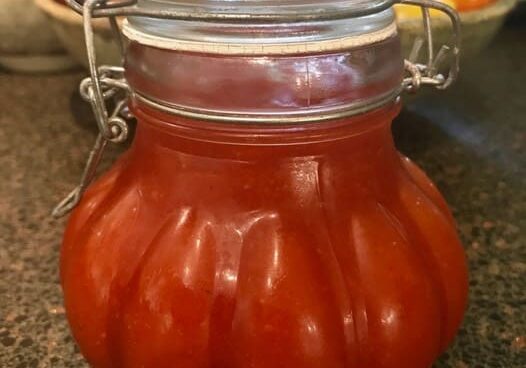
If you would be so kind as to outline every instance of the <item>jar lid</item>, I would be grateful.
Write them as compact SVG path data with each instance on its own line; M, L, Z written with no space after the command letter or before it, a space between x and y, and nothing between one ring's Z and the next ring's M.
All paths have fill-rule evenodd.
M195 0L191 1L179 0L138 0L137 5L143 9L172 10L188 11L194 13L199 12L229 15L236 14L241 15L245 14L256 15L267 15L267 19L279 14L288 14L295 18L302 17L306 20L314 17L318 18L321 14L324 18L346 17L373 14L391 7L393 1L389 0L282 0L278 1L274 0Z
M200 0L189 2L182 0L139 0L136 6L145 13L161 13L194 14L191 20L150 18L142 16L130 16L124 28L124 32L127 37L138 42L161 48L225 54L266 54L297 53L354 47L376 42L389 37L396 32L394 13L388 0L331 0L327 1L299 0L240 0L228 1L222 0L210 1Z

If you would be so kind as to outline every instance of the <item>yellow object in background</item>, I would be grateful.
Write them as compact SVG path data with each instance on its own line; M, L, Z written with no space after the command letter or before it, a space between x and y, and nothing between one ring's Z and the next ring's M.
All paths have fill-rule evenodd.
M480 9L492 4L496 0L439 0L439 1L452 7L460 12L466 12ZM412 19L421 17L421 8L417 6L408 5L402 4L396 4L394 7L397 18L403 20L408 19ZM433 17L437 17L444 16L444 14L436 10L430 10L430 15Z
M394 7L396 15L399 20L408 19L421 18L422 14L421 8L418 6L409 5L401 4L396 4ZM431 9L430 12L431 17L441 17L446 16L442 12L435 10ZM451 0L441 0L439 1L450 6L456 9L456 5L455 1Z
M456 0L456 4L458 9L460 12L464 12L476 10L487 6L492 4L496 0Z

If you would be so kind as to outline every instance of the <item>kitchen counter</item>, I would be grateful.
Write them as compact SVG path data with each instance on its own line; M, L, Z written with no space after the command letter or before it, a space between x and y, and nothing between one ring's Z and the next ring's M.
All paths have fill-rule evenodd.
M464 64L460 82L447 92L422 95L409 103L393 126L398 148L421 165L438 185L453 209L470 265L470 303L464 323L453 345L436 364L437 368L526 367L526 153L526 25L507 26L487 51L477 59ZM76 92L79 81L85 72L51 76L18 76L0 73L0 367L86 367L69 333L63 309L58 274L59 248L65 220L54 220L49 215L51 209L77 182L96 133L89 109ZM112 148L102 164L106 168L122 148Z

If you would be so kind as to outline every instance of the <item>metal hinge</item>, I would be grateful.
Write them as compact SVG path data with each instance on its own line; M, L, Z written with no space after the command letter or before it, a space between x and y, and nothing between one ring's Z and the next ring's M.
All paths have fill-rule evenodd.
M417 38L414 43L412 49L408 58L404 60L404 66L408 76L403 79L402 85L405 90L412 93L416 92L422 85L427 85L432 86L438 89L446 89L457 79L459 72L461 33L461 23L457 12L452 8L446 4L430 0L396 0L395 3L417 6L421 7L425 40ZM435 57L432 27L429 9L436 9L448 16L451 22L453 36L451 45L442 45ZM425 43L427 47L427 59L426 63L417 63L422 47ZM450 59L449 69L446 76L439 73L439 69L447 58Z

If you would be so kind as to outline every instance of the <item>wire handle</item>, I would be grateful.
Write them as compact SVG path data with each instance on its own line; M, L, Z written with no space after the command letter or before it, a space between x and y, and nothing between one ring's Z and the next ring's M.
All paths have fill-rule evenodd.
M124 142L128 136L128 125L122 117L126 109L129 92L129 88L124 78L124 68L112 66L97 66L97 62L94 41L94 35L92 25L93 11L106 4L107 0L86 0L82 6L83 24L89 66L90 76L82 81L79 88L82 98L90 103L99 129L99 133L92 149L89 154L80 182L52 211L52 216L56 218L64 216L77 206L85 191L96 175L96 171L108 142L119 143ZM115 17L109 17L110 25L120 43L121 37ZM113 100L114 108L111 114L108 114L107 101ZM68 4L76 9L79 4L75 1L67 0Z
M108 124L114 137L110 139L105 138L102 132L99 132L94 145L89 154L80 182L52 211L52 217L59 218L65 215L75 208L80 201L85 191L96 175L96 170L102 158L103 154L108 142L122 142L127 138L128 132L128 127L125 121L120 115L126 112L127 99L121 98L116 104L112 114L108 120ZM90 102L94 102L93 95L93 90L90 79L86 79L81 82L80 92L83 98ZM112 90L107 90L108 93L104 94L105 98L110 98L114 97Z
M443 3L433 0L395 0L396 3L417 6L421 7L425 38L425 43L427 47L427 60L425 64L419 63L417 61L424 42L421 38L417 38L414 43L412 50L408 58L404 60L404 67L409 76L403 79L402 85L405 90L411 93L415 93L422 85L429 85L442 90L447 88L457 80L459 72L461 37L461 23L457 12L451 7ZM453 37L452 45L442 45L435 57L431 20L429 9L435 9L447 15L451 21ZM438 72L441 66L449 55L451 59L447 76Z

